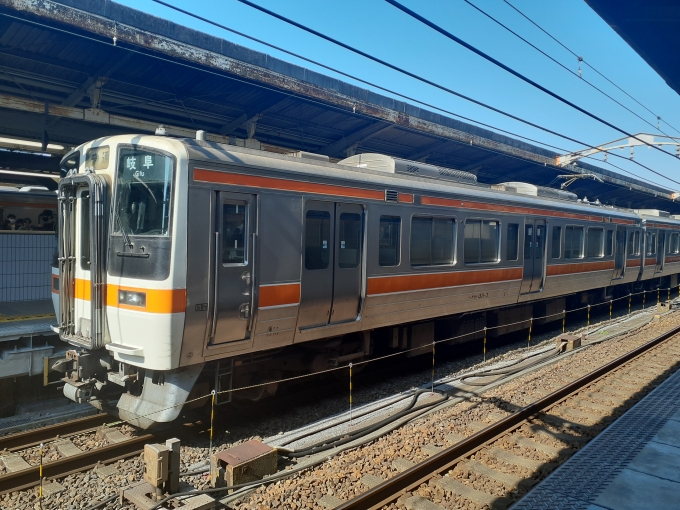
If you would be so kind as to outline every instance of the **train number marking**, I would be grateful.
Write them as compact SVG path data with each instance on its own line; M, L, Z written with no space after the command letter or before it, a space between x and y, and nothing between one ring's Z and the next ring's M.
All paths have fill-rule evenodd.
M208 304L206 303L200 303L195 305L195 311L198 312L207 311L208 309Z
M473 294L469 295L469 299L472 300L487 299L489 295L488 292L480 292L482 293Z

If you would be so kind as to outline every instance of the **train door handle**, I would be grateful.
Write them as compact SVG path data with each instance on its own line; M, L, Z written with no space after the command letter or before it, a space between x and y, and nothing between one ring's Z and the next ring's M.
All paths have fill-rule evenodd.
M248 303L243 303L239 308L239 317L243 320L248 320L250 316L250 304Z
M250 285L251 281L251 277L250 272L246 271L241 275L241 279L245 282L246 285Z

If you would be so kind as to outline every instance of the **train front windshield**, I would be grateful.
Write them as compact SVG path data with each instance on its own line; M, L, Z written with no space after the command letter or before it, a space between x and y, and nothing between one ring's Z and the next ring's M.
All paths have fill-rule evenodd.
M115 210L114 233L135 236L169 236L170 226L174 172L174 160L169 156L145 149L131 148L121 148L119 155L115 199Z

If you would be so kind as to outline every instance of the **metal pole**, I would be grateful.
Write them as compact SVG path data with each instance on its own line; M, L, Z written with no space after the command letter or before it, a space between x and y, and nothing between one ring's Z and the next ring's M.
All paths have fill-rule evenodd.
M40 458L39 471L39 479L40 483L39 490L39 508L42 509L43 489L43 458L44 452L43 447L43 443L41 443L39 449Z
M590 303L587 307L587 327L586 336L587 336L589 332L590 320L590 314L591 306Z
M435 367L435 343L433 340L432 347L432 364L431 385L431 390L433 393L434 389L434 385Z
M645 309L646 295L646 289L643 293L643 297L642 308Z
M661 304L660 303L660 289L657 289L657 305Z
M216 392L214 388L211 392L212 397L211 408L211 418L210 429L209 460L212 464L213 439L214 429L214 416L215 404Z
M352 366L353 366L351 362L349 364L349 400L350 420L349 425L352 426Z
M633 294L629 293L628 308L628 314L632 313L631 312L632 295Z
M488 328L484 327L483 350L483 355L484 363L486 360L486 351L487 333L487 329Z
M530 345L531 337L533 321L533 318L530 318L530 322L528 338L528 348Z
M612 319L613 303L612 299L611 301L610 299L610 310L609 308L610 314L610 320Z
M562 332L565 333L566 319L566 310L563 310L563 315L562 328Z

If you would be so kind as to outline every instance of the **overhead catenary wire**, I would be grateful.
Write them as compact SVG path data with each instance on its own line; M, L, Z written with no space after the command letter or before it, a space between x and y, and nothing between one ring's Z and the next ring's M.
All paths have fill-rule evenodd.
M672 136L662 130L659 126L652 123L601 89L591 82L584 78L578 73L574 71L535 45L515 31L476 5L470 0L462 0L483 15L491 20L537 51L572 75L588 85L650 126L654 129L656 129L666 136L670 137Z
M346 49L389 68L460 98L478 105L512 119L535 128L562 138L585 146L591 149L600 149L593 145L555 131L495 107L449 88L381 59L324 34L320 32L252 2L248 0L236 0L266 14ZM632 159L633 163L673 183L680 185L680 181L675 180ZM675 158L673 155L643 141L642 143L659 150L663 153ZM626 160L630 159L615 153L610 154ZM635 136L622 131L626 135L634 138Z
M252 82L231 76L227 76L222 73L203 68L180 61L176 61L141 51L121 45L119 39L117 47L122 50L174 64L189 69L209 74L233 81L250 85L265 90L276 92L293 97L301 97L293 93L282 91L266 85ZM62 28L53 27L37 21L24 18L1 12L0 16L63 33L96 43L111 46L110 42L97 38L78 33ZM497 130L531 141L566 152L566 149L559 148L536 140L491 126L415 99L411 99L407 96L399 95L405 98L474 123ZM597 148L591 145L531 123L522 119L516 118L521 122L528 124L567 140L584 145L592 149ZM478 147L484 150L539 166L546 166L543 163L497 151L484 147ZM312 104L321 104L325 107L345 112L344 108L315 100L307 96L302 99ZM680 183L636 161L632 162L637 165L676 184ZM645 179L634 173L607 162L609 164L639 179ZM148 101L140 104L156 104L160 101ZM629 159L614 153L611 155L625 159ZM357 115L369 118L373 118L358 112ZM501 112L503 114L515 118L509 114ZM455 143L461 143L454 140L450 140ZM389 92L389 88L384 90Z
M623 134L628 137L632 138L647 146L676 159L675 155L668 152L655 145L644 140L622 128L615 125L595 114L579 106L560 95L545 87L503 63L472 45L466 42L443 28L400 3L395 0L383 0L386 2L448 38L523 81L563 103L591 118ZM248 0L238 0L245 3Z
M589 67L596 73L627 96L662 122L663 122L677 132L680 133L680 131L659 115L658 115L629 93L601 72L579 55L568 47L518 8L507 0L503 0L506 4L514 10L546 35L582 62Z

